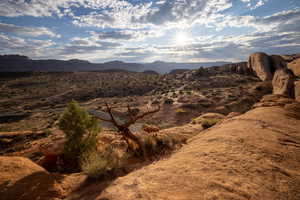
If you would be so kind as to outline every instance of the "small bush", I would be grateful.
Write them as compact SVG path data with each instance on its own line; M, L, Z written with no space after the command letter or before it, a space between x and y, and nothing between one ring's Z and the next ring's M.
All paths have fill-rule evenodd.
M174 103L174 100L169 98L167 99L165 99L164 103L167 104L171 105L172 104Z
M158 135L154 134L152 135L148 135L144 137L143 142L143 148L145 153L146 151L147 156L151 157L154 156L161 155L165 155L171 152L174 148L174 143L171 137L164 135Z
M59 121L59 127L65 134L66 138L66 142L64 148L64 157L68 160L69 164L73 165L74 168L78 168L81 155L85 154L87 152L95 151L97 147L97 135L100 131L100 128L98 120L90 116L85 110L81 108L77 102L73 101L69 103L69 104L66 110L63 114Z
M203 128L206 129L211 127L218 123L220 120L221 119L206 119L201 122L203 123L201 123Z
M119 168L120 164L119 160L120 160L116 154L113 150L111 146L109 146L103 150L103 152L94 151L86 152L81 156L80 166L83 172L92 178L98 178L102 176Z

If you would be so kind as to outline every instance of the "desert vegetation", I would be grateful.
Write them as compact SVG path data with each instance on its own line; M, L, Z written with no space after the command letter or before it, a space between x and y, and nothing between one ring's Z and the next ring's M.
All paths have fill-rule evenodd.
M90 157L89 154L94 154L97 150L97 137L100 130L99 122L95 118L91 116L74 101L69 103L69 104L66 110L63 114L59 121L59 128L64 132L66 141L64 145L64 162L69 165L73 169L78 169L84 157Z

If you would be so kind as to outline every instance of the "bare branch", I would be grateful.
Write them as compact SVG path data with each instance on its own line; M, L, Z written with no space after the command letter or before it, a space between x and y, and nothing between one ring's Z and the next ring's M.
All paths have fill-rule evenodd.
M104 104L106 105L107 113L109 114L110 118L111 119L106 119L98 116L94 116L97 118L103 121L112 123L117 127L119 127L120 126L115 119L112 112L112 108L110 107L108 103Z
M133 112L129 104L127 106L128 111L128 115L129 115L131 121L135 120L134 119Z
M138 120L143 118L148 115L156 113L156 112L160 111L160 106L158 106L157 109L150 111L148 111L140 115L138 115L134 117L129 121L122 126L128 127L133 124Z
M110 107L108 103L106 103L107 111L111 118L111 122L116 126L118 127L119 125L115 119L112 112L112 108Z

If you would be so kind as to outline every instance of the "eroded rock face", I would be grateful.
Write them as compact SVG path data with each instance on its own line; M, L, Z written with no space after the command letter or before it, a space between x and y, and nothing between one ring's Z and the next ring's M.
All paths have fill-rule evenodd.
M300 104L292 100L278 96L270 96L264 99L265 103L271 101L276 101L279 105L268 107L260 107L250 111L245 114L226 120L221 124L201 133L190 139L184 147L167 159L161 160L117 179L111 184L95 199L126 200L138 199L161 200L197 200L222 199L226 200L233 199L285 199L296 200L300 199L300 176L299 172L300 156L299 139L300 131L300 117L299 108Z
M264 53L258 52L260 53L255 53L250 55L248 63L248 68L253 71L254 71L257 76L263 81L272 80L273 77L271 67L272 69L272 64L270 59L268 55Z
M277 55L273 55L269 58L271 58L272 67L271 71L272 69L276 71L278 69L286 68L287 67L287 63L286 62L281 56Z
M56 170L58 163L62 157L63 156L65 141L64 139L59 139L61 140L53 141L52 143L46 144L40 146L40 149L41 153L45 156L37 163L49 171Z
M285 68L277 69L274 75L272 83L273 87L273 94L282 95L293 98L294 96L294 84L295 78L293 74L289 69Z
M296 81L295 84L295 99L300 102L300 81Z
M194 119L193 119L192 123L195 124L200 124L204 121L210 119L217 119L221 120L225 118L225 115L218 113L206 113L202 115Z
M297 59L289 63L288 64L288 68L293 71L294 75L298 76L299 78L300 76L300 58Z
M6 157L2 156L4 157L0 157L0 199L5 200L34 200L41 199L57 200L57 198L62 198L62 188L58 185L54 176L50 174L44 169L31 161L27 158L19 157Z

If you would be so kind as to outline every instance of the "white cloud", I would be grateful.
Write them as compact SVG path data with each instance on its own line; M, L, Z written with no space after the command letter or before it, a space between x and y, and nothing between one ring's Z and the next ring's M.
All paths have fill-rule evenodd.
M209 21L210 17L219 12L227 9L232 6L231 0L169 0L158 3L159 6L153 6L152 3L142 3L135 5L133 5L128 2L121 4L107 4L106 10L98 12L96 11L89 14L75 17L74 24L80 26L91 26L105 28L123 28L138 29L146 27L160 26L164 25L166 27L180 27L182 28L190 26L201 17Z
M46 36L59 38L61 36L57 34L56 34L47 28L43 27L31 27L19 26L11 24L1 23L0 21L0 32L8 34L14 34L24 36L38 37L39 36Z
M37 57L45 55L48 53L49 48L55 45L55 43L50 40L40 40L26 39L28 40L19 37L9 36L0 33L0 53L10 53L17 54L15 53L26 55L32 57Z

